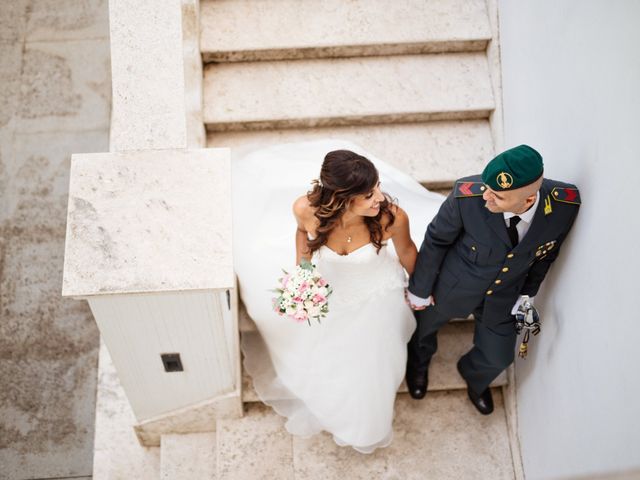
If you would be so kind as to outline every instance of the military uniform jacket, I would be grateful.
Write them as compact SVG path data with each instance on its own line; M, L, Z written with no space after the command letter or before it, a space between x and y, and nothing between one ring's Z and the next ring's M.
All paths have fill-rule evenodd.
M544 178L540 191L540 200L528 231L516 248L512 247L502 213L490 213L482 197L485 187L479 175L460 179L427 229L408 288L415 295L424 299L433 294L436 309L450 317L466 316L481 306L483 322L503 323L511 318L510 312L519 295L535 296L550 266L557 257L561 246L577 215L580 203L579 193L576 186Z

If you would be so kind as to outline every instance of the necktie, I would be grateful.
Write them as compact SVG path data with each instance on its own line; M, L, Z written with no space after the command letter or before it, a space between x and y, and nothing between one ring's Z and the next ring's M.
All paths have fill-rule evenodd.
M516 226L520 222L521 218L518 216L514 216L510 218L510 222L509 227L507 227L508 234L511 241L513 247L517 246L519 239L518 232Z

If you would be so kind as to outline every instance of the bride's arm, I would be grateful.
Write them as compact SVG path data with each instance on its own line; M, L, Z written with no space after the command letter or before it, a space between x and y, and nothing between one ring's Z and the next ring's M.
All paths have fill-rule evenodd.
M397 254L402 265L410 276L413 273L417 256L417 248L410 236L409 218L405 211L399 207L395 207L395 220L389 229L394 245Z
M293 213L296 220L297 226L295 237L296 253L296 265L299 265L303 258L310 260L311 256L307 245L308 233L305 225L310 209L306 195L296 200L293 205Z

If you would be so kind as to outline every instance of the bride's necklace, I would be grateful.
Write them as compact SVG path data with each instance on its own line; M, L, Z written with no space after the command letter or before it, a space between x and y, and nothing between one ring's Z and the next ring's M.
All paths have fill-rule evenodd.
M352 236L349 232L348 229L354 228L354 225L351 225L347 228L344 227L344 225L341 225L342 231L343 229L345 236L346 234L346 241L347 243L351 243L352 241Z
M346 235L346 241L347 243L351 243L352 241L352 236L347 230L344 226L341 226L342 230L343 230L343 234Z
M347 243L351 243L352 241L352 235L343 227L342 227L346 236L346 241Z

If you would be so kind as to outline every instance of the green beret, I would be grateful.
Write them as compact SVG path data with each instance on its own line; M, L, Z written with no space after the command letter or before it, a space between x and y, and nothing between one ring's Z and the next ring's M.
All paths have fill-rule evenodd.
M482 181L493 190L498 191L505 191L517 189L528 185L539 179L543 173L543 163L541 155L534 149L527 145L521 145L514 148L507 150L493 158L485 168L482 174Z

